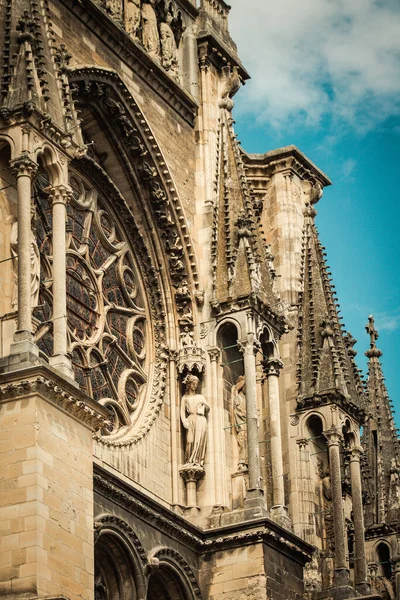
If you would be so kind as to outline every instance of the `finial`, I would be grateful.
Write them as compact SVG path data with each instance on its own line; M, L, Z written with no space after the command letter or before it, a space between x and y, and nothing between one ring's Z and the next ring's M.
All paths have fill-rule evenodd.
M368 323L366 326L366 331L370 337L370 348L365 354L369 359L374 357L378 358L382 356L382 352L376 347L376 342L379 337L378 331L376 330L375 325L374 319L371 314L368 318Z
M357 342L357 340L353 338L352 334L348 331L344 337L344 340L349 356L355 357L357 355L357 351L354 348L354 346Z

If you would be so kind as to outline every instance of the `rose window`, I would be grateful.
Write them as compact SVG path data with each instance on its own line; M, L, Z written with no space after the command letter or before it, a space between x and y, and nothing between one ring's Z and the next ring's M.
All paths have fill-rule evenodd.
M150 320L147 297L136 259L124 235L116 217L98 192L77 175L73 174L69 179L73 194L67 206L66 281L68 340L76 380L83 391L109 409L115 432L119 427L131 425L137 420L146 393L151 347L149 334ZM43 175L39 174L35 186L36 226L37 240L41 255L41 281L39 303L33 314L39 321L36 337L39 347L44 355L52 355L51 307L52 303L52 282L51 278L52 246L51 231L52 227L51 204L45 190ZM134 246L136 240L130 240Z

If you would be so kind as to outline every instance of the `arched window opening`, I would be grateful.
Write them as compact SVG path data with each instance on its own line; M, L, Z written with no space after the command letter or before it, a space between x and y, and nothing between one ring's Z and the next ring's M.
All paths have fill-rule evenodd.
M0 140L0 262L0 317L16 310L17 304L17 279L16 275L17 269L16 253L17 231L17 192L16 181L10 164L11 156L11 149L9 144ZM3 338L8 334L3 330Z
M221 365L223 369L224 403L226 409L230 410L232 386L236 385L239 379L244 376L244 368L243 357L238 346L238 334L237 329L233 324L229 323L221 328L218 335L218 345L221 350Z
M82 391L109 409L114 431L136 422L144 403L153 349L150 311L146 291L138 261L128 240L116 214L103 195L79 174L74 172L70 174L71 197L67 204L66 264L66 289L68 344L76 380ZM50 179L41 165L33 184L34 226L37 247L40 255L40 289L33 313L37 320L36 341L43 356L50 357L53 351L52 314L52 265L53 243L63 243L63 240L52 240L52 206L48 188Z
M100 536L95 545L95 600L138 600L142 598L144 594L144 582L143 575L130 550L118 537L111 534L105 534Z
M160 565L160 567L154 570L150 576L148 587L147 600L192 600L192 596L177 574L167 567Z
M378 567L379 565L379 574L389 580L391 580L392 576L392 566L390 553L390 549L386 543L380 543L376 548Z

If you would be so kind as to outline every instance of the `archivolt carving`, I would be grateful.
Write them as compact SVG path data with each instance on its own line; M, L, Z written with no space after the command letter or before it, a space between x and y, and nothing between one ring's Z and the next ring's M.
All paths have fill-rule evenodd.
M157 550L152 553L150 559L158 559L161 565L164 563L172 566L184 577L187 585L190 585L191 590L197 598L201 598L201 593L195 576L190 566L184 558L176 551L170 548L165 547Z
M100 113L105 121L111 124L113 133L122 149L121 158L128 161L127 168L134 170L141 184L159 231L169 265L169 275L175 290L175 302L177 309L179 325L182 331L186 327L193 328L193 286L198 289L198 276L195 257L191 246L186 223L175 188L159 148L139 108L124 84L116 74L96 68L87 68L70 71L71 88L77 105L91 106L95 112Z
M77 381L83 391L108 409L112 418L113 428L104 429L96 438L107 444L126 445L137 442L151 427L161 406L165 388L167 356L165 350L165 334L164 309L158 280L144 243L133 219L116 189L98 166L89 159L81 159L78 163L91 166L92 177L98 182L102 194L77 172L72 172L70 179L72 194L67 210L68 215L66 248L67 270L67 309L69 345ZM44 354L50 355L52 350L51 308L52 304L52 283L51 274L52 252L52 216L49 198L41 180L45 177L40 173L35 186L35 202L38 210L37 235L42 258L40 302L35 315L40 322L36 333L37 343ZM124 224L136 249L134 254L123 233ZM119 219L110 206L117 211Z
M97 518L94 523L94 539L95 545L100 535L106 531L112 531L120 535L124 538L129 540L130 543L134 548L143 565L146 565L147 561L147 554L140 541L130 526L123 520L113 515L109 515L105 514Z

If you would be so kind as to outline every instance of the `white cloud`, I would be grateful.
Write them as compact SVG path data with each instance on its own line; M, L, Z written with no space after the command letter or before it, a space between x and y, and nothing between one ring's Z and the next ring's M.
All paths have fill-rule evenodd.
M398 330L400 327L400 314L399 310L395 310L387 313L377 313L375 320L376 327L378 331L385 331L392 332Z
M289 125L292 118L301 119L306 125L317 126L324 117L331 118L336 126L352 124L357 131L365 131L384 121L388 116L400 114L400 3L395 0L266 0L233 0L230 21L231 33L238 45L240 57L253 78L239 103L239 110L257 115L261 121L267 121L278 129Z

